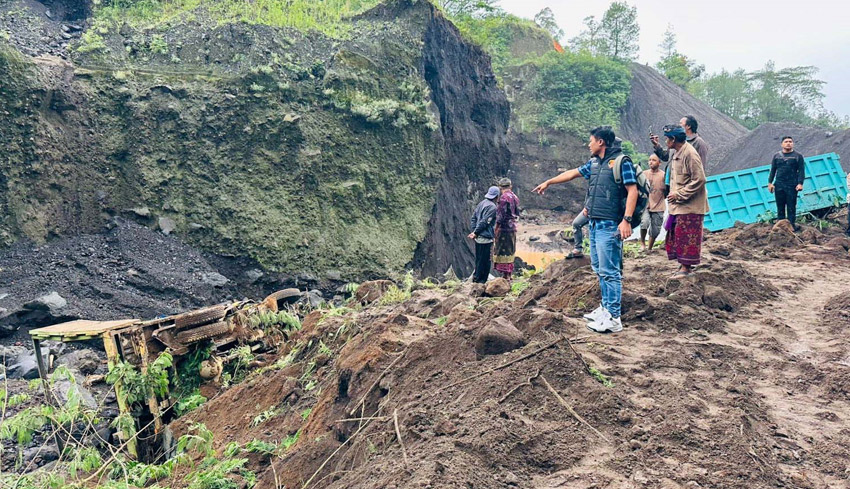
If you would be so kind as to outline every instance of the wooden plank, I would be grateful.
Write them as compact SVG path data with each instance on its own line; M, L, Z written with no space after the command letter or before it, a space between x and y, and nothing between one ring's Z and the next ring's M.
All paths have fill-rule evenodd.
M122 319L124 320L102 321L77 320L36 329L30 330L29 334L33 337L45 338L50 337L66 337L70 339L77 339L74 337L97 337L108 331L121 328L132 325L140 321L137 319Z

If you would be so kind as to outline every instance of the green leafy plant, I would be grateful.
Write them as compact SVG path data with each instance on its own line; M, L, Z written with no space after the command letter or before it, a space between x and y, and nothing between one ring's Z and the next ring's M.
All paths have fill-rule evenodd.
M120 362L110 365L106 380L110 384L120 382L128 403L132 404L143 401L152 395L164 397L168 394L169 381L168 370L173 360L171 355L167 352L162 352L148 367L147 372L143 374L132 364L125 362Z
M193 451L203 454L210 457L214 452L212 444L213 438L213 433L204 424L198 423L192 423L189 426L186 434L182 435L178 440L177 445L177 451L181 453Z
M407 300L411 297L411 292L400 288L395 285L391 285L378 301L378 305L383 306L398 304Z
M300 414L301 418L306 421L307 419L310 415L312 411L312 408L305 408Z
M251 426L254 427L258 426L268 420L278 415L281 412L275 408L271 408L262 412L258 415L254 417L251 423Z
M589 370L590 375L599 382L606 387L610 388L614 387L613 382L606 376L596 368L590 365Z
M301 430L298 430L296 433L289 435L281 441L280 446L283 451L287 450L297 442L300 436Z
M161 54L168 54L168 45L163 36L161 35L154 35L148 44L148 48L152 53Z
M274 455L277 451L279 447L275 444L260 440L255 438L246 444L244 447L245 450L252 453L258 453L269 456Z
M194 392L178 401L175 406L175 413L177 416L181 416L197 408L206 402L207 398L201 395L196 389Z

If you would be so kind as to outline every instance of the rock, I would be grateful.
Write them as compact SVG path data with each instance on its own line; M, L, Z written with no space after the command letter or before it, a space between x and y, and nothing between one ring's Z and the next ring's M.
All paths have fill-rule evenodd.
M641 448L642 447L642 443L636 439L632 439L631 441L630 439L629 445L632 450L637 450Z
M485 295L492 297L503 297L509 293L511 289L511 284L504 278L498 278L487 282L485 289Z
M724 246L720 245L722 246L718 246L710 251L710 253L715 255L724 257L728 257L731 255L731 251L728 247Z
M284 122L291 123L293 123L297 121L301 118L301 116L295 113L287 113L284 117Z
M525 342L523 335L516 327L505 318L500 317L495 319L477 334L475 340L475 346L476 352L480 355L494 355L508 352L523 346Z
M77 370L86 375L94 374L101 365L101 358L96 352L90 349L81 349L72 351L57 358L56 365L64 365L69 368Z
M705 289L703 296L703 303L710 308L732 312L735 308L733 301L727 292L720 287L708 285Z
M166 217L160 217L158 220L158 225L161 232L166 236L171 234L175 230L176 224L173 219Z
M481 297L485 294L486 288L486 284L477 283L473 283L470 288L470 296L475 297Z
M245 272L245 275L251 285L255 283L264 276L264 272L259 269L250 269Z
M14 364L8 366L6 373L7 378L12 379L17 379L32 380L39 377L37 362L34 354L25 354L20 356L16 359Z
M18 357L27 353L27 349L22 346L6 346L0 345L0 365L10 366L11 364L15 362Z
M229 281L229 279L223 275L217 272L204 272L201 277L201 281L211 286L219 288L225 286Z
M797 246L801 243L799 239L795 234L790 222L790 221L784 219L778 221L773 227L769 233L768 238L768 243L775 246L784 247L793 247Z
M71 30L69 26L65 24L61 24L60 27L63 32L70 32L70 30Z
M341 272L336 270L330 270L325 273L326 278L331 281L337 282L341 282L343 280Z
M51 10L49 9L48 8L45 12L45 16L50 19L53 20L53 14Z
M314 274L307 272L302 272L297 275L296 280L301 283L318 283L318 278Z
M204 228L204 226L198 223L194 222L190 222L188 225L188 227L192 230L199 230Z
M67 306L67 301L56 292L53 291L48 294L40 297L23 305L24 309L31 311L47 311L54 312Z
M370 303L380 299L389 288L394 285L392 281L386 280L376 280L362 283L355 292L354 296L357 301L363 303Z
M71 392L72 388L76 390L79 398L81 407L85 407L91 409L97 409L98 404L93 394L87 389L80 384L81 373L72 371L74 378L74 383L65 378L56 378L53 383L52 391L60 403L64 405L71 399Z
M529 238L529 242L535 242L540 240L541 239L540 236L538 236L534 235L536 236L532 236Z
M81 26L77 24L67 24L68 28L72 30L73 31L80 31L83 29L82 26Z
M22 454L22 462L24 466L30 466L30 462L32 468L40 467L47 463L58 459L60 455L57 447L52 444L47 444L25 449Z
M300 302L305 304L314 309L319 308L325 301L320 292L315 290L310 290L312 291L302 293L302 298Z
M131 212L140 217L147 218L151 216L150 208L146 207L137 207L139 208L134 208L130 209Z

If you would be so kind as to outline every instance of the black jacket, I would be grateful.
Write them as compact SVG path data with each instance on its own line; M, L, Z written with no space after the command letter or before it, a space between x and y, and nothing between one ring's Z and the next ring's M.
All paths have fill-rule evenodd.
M772 183L776 186L782 188L794 187L803 184L805 179L805 161L803 155L798 152L785 153L780 151L774 155L771 166L768 183Z

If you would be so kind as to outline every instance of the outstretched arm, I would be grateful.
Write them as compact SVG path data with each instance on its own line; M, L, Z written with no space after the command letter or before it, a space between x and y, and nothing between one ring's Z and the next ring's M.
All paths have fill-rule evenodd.
M544 195L545 191L550 185L555 184L565 183L570 181L581 176L581 174L578 169L572 169L562 173L557 176L550 179L542 183L533 189L532 191L541 195Z

